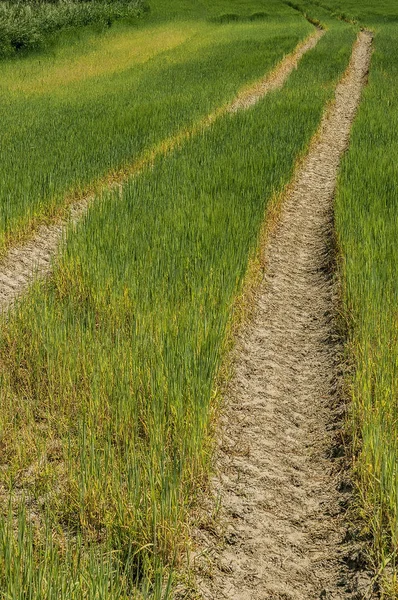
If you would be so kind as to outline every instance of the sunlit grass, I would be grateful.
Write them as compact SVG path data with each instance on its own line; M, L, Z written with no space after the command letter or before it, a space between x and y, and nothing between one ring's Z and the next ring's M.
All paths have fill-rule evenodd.
M353 131L350 149L343 163L336 205L336 226L342 252L342 273L344 288L344 306L349 326L348 354L354 370L351 383L352 405L351 411L356 470L362 514L373 541L377 569L387 566L393 574L393 586L392 597L398 597L398 586L396 582L396 555L398 548L398 354L398 283L397 276L398 254L398 168L395 158L398 153L398 142L395 133L398 126L398 111L395 96L398 79L398 30L396 25L386 25L376 29L375 48L368 85Z
M92 186L94 182L136 160L145 152L163 140L190 126L235 96L241 87L265 74L304 37L311 32L311 26L292 9L283 6L281 16L277 11L267 20L221 24L202 20L159 23L159 18L131 28L120 25L103 35L85 35L73 45L60 46L52 55L41 55L0 64L0 159L2 166L0 181L0 253L12 242L25 235L41 220L52 216L64 205L65 197ZM251 14L250 2L245 8Z
M39 93L53 94L59 92L70 95L69 84L89 80L95 77L106 76L121 72L155 58L160 53L169 51L183 43L194 35L202 36L206 29L206 23L191 22L159 24L145 27L115 28L102 34L100 42L97 36L91 39L91 43L67 46L43 56L38 60L24 60L9 62L2 70L1 87L10 92L18 91L24 94Z
M127 598L146 585L160 599L162 577L180 557L186 538L186 517L198 487L205 484L211 462L213 417L217 406L216 376L221 364L235 298L240 291L250 257L255 253L267 203L289 182L298 155L305 150L320 121L323 109L348 61L355 32L341 24L324 36L315 49L306 55L282 91L271 94L252 110L224 117L166 157L156 159L154 167L127 183L122 192L112 192L95 202L85 219L70 236L50 282L36 286L3 324L0 346L2 384L1 388L0 433L5 459L0 475L4 500L3 535L6 542L0 548L0 581L3 589L21 595L16 570L28 571L23 582L32 599L41 598L47 581L55 582L45 597L55 599L61 586L65 598L96 597L87 582L105 582L98 598ZM16 517L17 506L27 506L27 514ZM24 559L20 553L22 543L28 550ZM7 513L7 498L11 498L11 516ZM26 537L14 538L13 529Z
M310 2L299 0L301 5L316 15L318 6L327 7L330 17L354 19L374 31L374 48L369 77L353 128L349 149L343 161L336 196L336 232L341 258L340 271L344 319L347 325L346 359L348 364L346 382L350 400L347 424L352 442L356 502L362 521L363 534L369 541L370 556L384 598L398 598L398 469L398 284L397 276L398 254L398 170L397 163L398 145L396 133L398 126L398 110L396 100L396 89L398 82L398 5L393 0L383 0L376 3L369 0L325 0Z
M390 22L394 22L398 23L398 10L397 3L393 0L315 0L312 2L307 2L307 0L302 0L305 5L311 3L315 6L323 7L327 9L336 17L342 17L346 19L350 19L357 20L359 23L371 26Z

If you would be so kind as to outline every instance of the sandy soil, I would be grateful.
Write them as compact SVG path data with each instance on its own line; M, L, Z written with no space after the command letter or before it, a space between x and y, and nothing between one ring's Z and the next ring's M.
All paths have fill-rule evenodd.
M84 215L93 199L93 195L89 195L71 206L68 218L53 225L44 225L39 228L33 237L23 244L12 248L0 263L0 311L4 311L10 308L16 299L24 293L35 279L46 276L51 272L52 260L57 250L72 222L76 223ZM295 50L281 61L276 68L263 79L242 91L233 102L205 118L190 131L184 131L158 145L148 157L137 161L119 175L111 177L111 183L106 183L106 188L120 187L126 179L140 172L143 168L150 167L155 157L159 154L164 154L170 151L177 145L201 129L208 127L218 118L227 112L234 112L251 106L270 91L282 86L291 72L296 68L301 57L309 50L314 47L324 32L316 29L311 36L297 46Z
M339 343L335 325L336 291L333 273L333 199L339 162L349 142L349 133L366 79L371 55L371 34L361 31L354 47L349 68L336 89L335 101L323 119L320 129L285 198L280 219L269 239L266 252L266 275L259 289L253 322L239 337L235 358L235 374L226 399L214 492L221 497L224 529L221 541L214 532L203 530L199 533L199 554L196 558L199 588L202 598L218 600L295 600L372 598L370 578L363 572L350 570L356 561L347 555L345 509L349 493L344 484L336 439L340 430Z
M70 207L68 219L55 224L41 226L32 238L22 245L11 248L5 258L0 264L0 312L9 309L17 298L25 292L35 279L46 276L51 272L52 264L52 259L65 236L68 229L72 224L78 222L87 210L92 199L91 197Z

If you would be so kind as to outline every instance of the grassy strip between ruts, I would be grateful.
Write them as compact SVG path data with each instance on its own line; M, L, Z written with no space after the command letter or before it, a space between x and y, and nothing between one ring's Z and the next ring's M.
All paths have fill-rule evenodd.
M162 140L175 134L183 128L189 128L201 118L233 98L241 87L262 76L312 31L311 25L291 9L274 0L270 0L270 17L254 21L244 20L224 24L204 20L201 15L190 16L190 20L164 20L160 9L153 8L153 16L134 27L118 25L99 36L86 33L72 45L66 43L57 47L54 52L0 63L0 159L2 166L0 181L0 254L20 236L27 235L40 220L53 215L65 205L65 199L91 186L106 175L129 164ZM249 16L258 6L258 0L250 0L242 6ZM209 10L208 15L219 14Z
M386 567L384 586L387 597L398 598L398 575L396 555L398 548L398 411L398 283L397 276L398 254L398 170L396 159L398 148L396 133L398 126L398 108L396 102L396 90L398 83L398 26L392 24L376 29L375 48L367 89L353 131L350 149L343 163L336 202L336 227L342 254L342 275L344 294L344 308L349 324L349 343L347 349L354 371L352 378L352 428L361 510L372 537L377 569Z
M157 159L153 169L128 182L121 193L111 192L93 206L81 224L70 234L51 281L37 285L3 324L0 343L1 369L1 438L3 461L0 473L4 515L0 522L0 587L5 597L41 599L122 598L151 594L156 598L168 595L162 576L184 546L186 513L210 468L212 416L217 404L214 383L221 361L234 300L241 288L249 260L255 251L267 202L289 181L297 157L306 148L337 82L347 64L355 32L339 23L304 57L283 91L270 94L251 111L226 116L169 156Z

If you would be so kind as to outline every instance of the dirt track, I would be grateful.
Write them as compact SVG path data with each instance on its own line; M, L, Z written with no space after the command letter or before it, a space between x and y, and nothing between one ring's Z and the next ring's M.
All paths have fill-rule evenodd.
M336 103L322 123L320 135L298 173L285 203L280 222L268 246L267 259L267 276L260 289L255 319L240 341L235 376L224 421L225 434L220 454L218 487L223 499L226 520L231 525L225 537L225 548L216 556L211 579L205 577L201 583L202 596L216 600L299 600L361 598L365 595L357 589L368 580L356 582L341 566L341 539L345 532L340 506L343 496L337 489L339 477L329 456L333 443L333 407L336 403L337 353L334 331L333 299L335 295L330 269L332 257L332 203L339 161L348 143L350 129L359 101L369 64L371 37L363 31L354 50L350 67L336 91ZM28 287L34 279L51 272L51 261L70 223L79 220L93 198L88 197L71 208L70 219L51 226L43 226L31 241L11 250L0 266L0 310L7 309ZM302 55L316 44L321 34L318 30L263 81L243 93L225 109L231 112L249 107L272 89L282 86ZM205 122L209 125L214 119L211 115ZM123 178L112 185L121 185Z
M228 108L228 112L236 112L239 110L246 109L254 105L270 91L281 88L294 69L298 67L299 62L306 52L315 47L321 37L324 35L325 31L321 29L316 29L315 33L308 38L302 43L298 45L296 49L290 54L269 74L265 78L241 93L231 104Z
M333 199L339 162L348 144L350 130L360 99L361 90L366 80L371 54L371 34L361 31L355 45L348 70L336 89L336 101L322 121L319 133L297 173L283 206L280 220L268 243L266 255L267 272L258 292L255 316L249 329L241 333L235 357L235 374L231 387L223 420L224 437L220 448L215 492L221 495L224 522L228 525L220 548L211 533L203 532L201 544L211 560L199 559L199 565L206 563L207 574L200 579L199 585L203 598L218 600L300 600L361 598L369 597L369 579L363 574L353 574L344 565L342 540L346 532L342 510L345 498L336 463L331 457L336 433L335 412L339 402L337 382L339 351L335 333L334 314L336 291L332 271L333 259Z
M35 279L48 275L51 271L53 258L71 223L76 222L84 215L93 199L93 195L89 195L70 207L70 217L53 225L42 225L33 237L25 243L11 249L6 256L0 263L0 312L9 309L15 300L24 293ZM112 176L112 184L106 183L104 187L120 187L126 179L139 172L144 168L150 166L157 155L168 152L202 128L208 127L218 118L227 112L235 112L253 105L270 91L282 87L289 75L297 66L299 61L305 53L315 46L324 32L316 28L314 33L298 45L294 51L283 59L273 71L247 89L243 90L232 102L206 117L190 131L184 131L158 145L147 159L140 159L120 175Z

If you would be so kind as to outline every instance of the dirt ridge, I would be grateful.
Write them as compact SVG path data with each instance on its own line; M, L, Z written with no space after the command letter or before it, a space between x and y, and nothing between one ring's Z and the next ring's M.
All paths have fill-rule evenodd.
M71 225L76 224L87 211L94 198L93 193L89 193L69 206L67 218L59 219L56 223L40 225L28 241L12 247L0 262L0 312L4 312L11 307L17 298L23 294L36 279L45 277L51 273L52 265L52 260ZM156 156L170 152L175 147L199 131L209 126L223 114L249 108L269 92L282 87L289 75L297 66L303 55L317 44L324 31L317 28L308 38L298 44L294 51L279 62L275 69L268 74L260 81L245 89L230 103L204 118L190 130L179 132L173 137L163 141L144 157L135 162L130 166L104 180L103 190L120 187L128 178L139 173L144 169L151 166Z
M359 33L348 68L336 89L334 102L325 115L306 157L298 168L282 206L280 218L266 245L266 274L258 290L253 320L240 334L234 358L234 376L227 394L213 493L221 498L223 531L221 538L205 528L198 532L199 549L194 560L200 594L203 598L217 600L313 600L323 598L332 600L372 598L371 581L367 573L350 571L343 541L347 533L343 507L348 500L338 460L334 457L335 437L341 426L335 415L340 410L339 379L340 348L335 323L337 290L333 270L333 199L340 160L348 145L350 132L370 65L372 34L364 31Z

